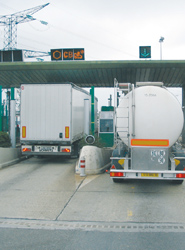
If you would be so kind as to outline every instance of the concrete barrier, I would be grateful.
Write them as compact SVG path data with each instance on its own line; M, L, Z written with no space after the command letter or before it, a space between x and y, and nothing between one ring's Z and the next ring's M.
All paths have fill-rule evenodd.
M1 168L17 163L19 160L20 162L21 154L21 149L19 148L0 148L0 168Z
M80 159L83 157L85 157L85 174L98 174L104 171L110 166L110 158L113 150L112 149L104 148L99 148L95 146L84 146L81 150L79 159L76 164L76 174L80 174Z

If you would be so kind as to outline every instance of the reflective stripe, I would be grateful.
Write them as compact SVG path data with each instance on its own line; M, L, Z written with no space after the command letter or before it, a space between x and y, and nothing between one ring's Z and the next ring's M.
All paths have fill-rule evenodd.
M131 139L131 146L153 146L164 147L168 147L169 145L169 140L165 140L151 139Z
M65 127L65 138L69 138L69 127Z
M22 126L22 138L26 138L26 126Z

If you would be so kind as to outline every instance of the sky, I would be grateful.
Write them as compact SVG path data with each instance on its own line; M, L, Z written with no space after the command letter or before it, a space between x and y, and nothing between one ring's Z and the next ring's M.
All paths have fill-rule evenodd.
M0 16L4 15L8 15L48 3L50 4L32 16L38 20L23 23L17 25L17 48L48 52L52 49L63 48L85 48L85 60L89 61L93 60L144 60L139 58L139 46L151 46L151 60L160 60L160 45L159 40L161 36L165 38L162 44L162 60L184 60L185 56L185 34L184 29L185 17L184 13L185 5L185 0L171 0L167 1L161 0L126 0L95 0L91 1L87 0L53 0L49 1L41 0L34 0L30 1L24 0L0 0ZM4 30L4 26L0 26L0 47L3 48ZM105 105L108 104L107 100L109 93L105 94L108 90L102 90L107 99ZM39 21L45 21L49 25L44 25ZM45 61L51 60L48 56Z

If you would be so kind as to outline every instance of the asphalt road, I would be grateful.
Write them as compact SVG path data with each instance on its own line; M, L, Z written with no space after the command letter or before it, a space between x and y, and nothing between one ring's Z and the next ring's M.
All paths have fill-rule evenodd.
M1 244L0 249L5 250L18 250L22 249L39 250L94 250L110 250L114 249L119 250L119 249L128 250L155 250L175 250L184 250L184 233L158 233L128 233L102 232L96 231L91 232L87 231L88 232L73 230L58 231L42 230L28 230L8 229L0 230L0 236Z
M65 158L38 158L34 157L15 165L0 170L0 249L76 249L147 249L164 249L174 249L178 250L185 249L185 183L178 185L170 181L160 181L138 180L127 181L120 183L113 183L108 174L95 175L83 177L75 175L75 164L76 160Z

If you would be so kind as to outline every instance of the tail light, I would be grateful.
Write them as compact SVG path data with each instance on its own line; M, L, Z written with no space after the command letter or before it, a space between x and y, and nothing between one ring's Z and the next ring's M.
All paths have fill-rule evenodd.
M31 152L31 148L26 148L26 147L22 149L22 152Z
M176 178L185 178L185 174L179 173L181 174L176 174Z
M70 153L71 151L71 149L69 148L62 148L61 151L65 153Z
M123 177L124 175L124 173L120 172L110 172L110 177Z
M185 174L179 173L180 174L176 174L176 178L185 178ZM185 171L185 168L182 170Z

